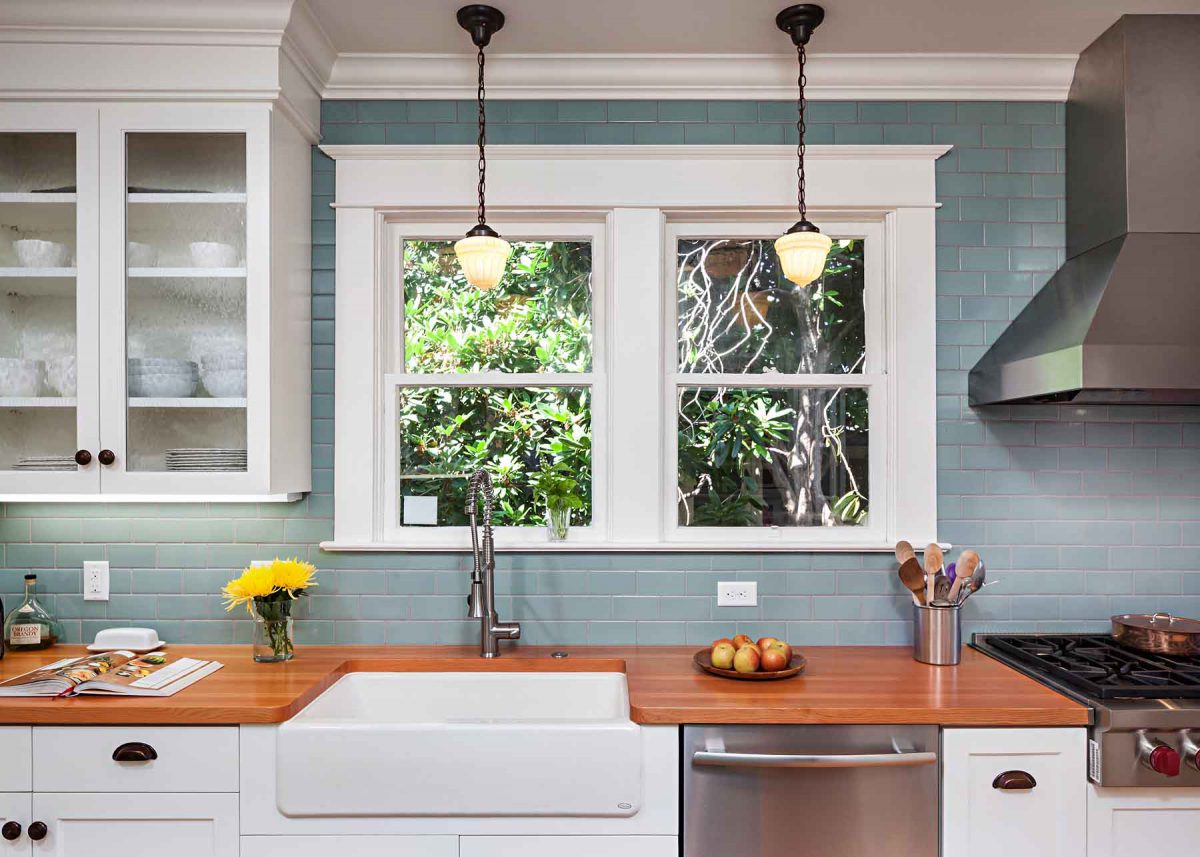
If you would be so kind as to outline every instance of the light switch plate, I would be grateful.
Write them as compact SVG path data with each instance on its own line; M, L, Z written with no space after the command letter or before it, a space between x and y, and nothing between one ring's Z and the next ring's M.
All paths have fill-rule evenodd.
M109 563L105 561L84 561L83 566L83 596L85 601L108 601L110 589L109 578Z
M739 607L751 607L757 605L757 581L738 581L736 582L717 582L718 606Z

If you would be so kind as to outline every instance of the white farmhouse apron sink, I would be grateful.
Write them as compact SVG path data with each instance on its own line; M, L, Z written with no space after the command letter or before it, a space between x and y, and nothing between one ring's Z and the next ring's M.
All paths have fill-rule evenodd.
M277 731L277 806L284 815L297 816L632 816L641 808L643 770L641 728L629 719L627 683L624 674L548 672L376 673L348 673Z

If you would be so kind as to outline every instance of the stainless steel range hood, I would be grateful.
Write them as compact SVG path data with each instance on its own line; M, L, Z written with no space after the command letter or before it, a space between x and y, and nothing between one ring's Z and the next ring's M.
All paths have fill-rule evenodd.
M969 400L972 407L1007 402L1200 404L1200 15L1125 15L1081 54L1067 102L1067 261L986 352L969 374Z

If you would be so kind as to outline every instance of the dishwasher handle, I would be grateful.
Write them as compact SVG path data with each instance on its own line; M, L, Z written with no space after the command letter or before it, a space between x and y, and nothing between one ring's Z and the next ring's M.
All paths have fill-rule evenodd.
M902 752L871 754L794 755L755 753L735 753L720 751L696 751L693 755L693 766L745 767L750 768L857 768L902 767L933 765L937 764L937 754L933 752Z

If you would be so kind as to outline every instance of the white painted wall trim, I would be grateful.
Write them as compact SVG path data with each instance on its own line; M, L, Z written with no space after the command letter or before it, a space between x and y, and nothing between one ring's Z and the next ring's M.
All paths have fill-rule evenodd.
M488 57L488 96L494 99L643 99L676 98L733 99L793 99L796 63L792 55L494 54ZM809 60L807 96L814 100L1004 100L1059 101L1066 100L1077 56L1072 54L813 54ZM475 96L475 59L465 54L384 54L340 53L323 94L328 99L467 99Z

